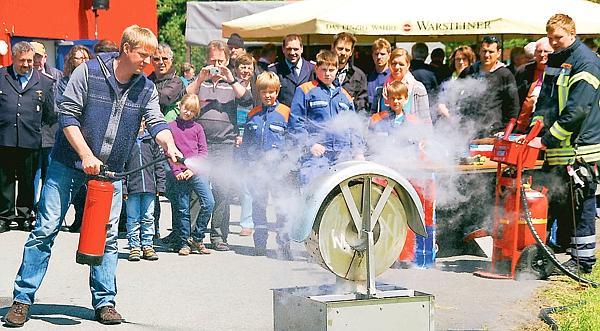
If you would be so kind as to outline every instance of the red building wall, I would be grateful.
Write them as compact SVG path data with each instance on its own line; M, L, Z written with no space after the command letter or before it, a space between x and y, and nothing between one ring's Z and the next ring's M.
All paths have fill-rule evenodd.
M12 36L37 38L74 40L81 39L95 39L95 18L92 9L92 0L32 0L28 1L18 0L0 0L0 40L4 40L9 45ZM98 30L98 39L109 39L119 44L122 31L128 26L134 24L148 28L157 33L157 7L156 0L110 0L109 10L98 10L97 24ZM0 57L0 64L5 66L11 63L10 48L8 54Z

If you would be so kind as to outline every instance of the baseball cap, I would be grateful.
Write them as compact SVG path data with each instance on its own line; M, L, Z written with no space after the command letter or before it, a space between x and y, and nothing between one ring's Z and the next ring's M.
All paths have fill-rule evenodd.
M242 37L238 34L236 33L232 33L227 42L227 45L231 47L240 48L244 48L244 41Z
M34 50L34 52L37 54L44 55L48 54L46 52L45 46L42 43L34 41L30 42L30 43Z

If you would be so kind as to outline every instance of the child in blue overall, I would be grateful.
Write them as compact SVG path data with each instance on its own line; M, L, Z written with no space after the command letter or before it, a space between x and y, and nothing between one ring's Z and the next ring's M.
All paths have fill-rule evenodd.
M299 145L305 145L307 153L301 158L299 180L301 185L305 185L332 165L345 160L362 159L364 143L361 134L351 129L333 129L331 123L343 112L355 112L354 104L351 97L344 88L334 85L338 66L338 57L330 51L323 50L316 55L317 64L314 69L317 79L300 85L296 90L291 107L290 132Z
M286 174L278 174L277 168L283 157L282 148L284 148L284 142L290 111L289 107L279 103L277 97L280 91L280 82L278 76L271 72L264 72L257 77L256 84L262 105L257 106L248 113L247 121L241 146L242 157L248 162L248 185L252 198L252 219L254 223L254 232L253 236L256 255L262 256L266 255L266 248L268 235L266 211L269 194L275 195L279 193L275 190L285 178ZM289 242L281 232L283 226L283 216L277 214L277 241L285 258L292 259Z
M411 100L408 87L402 82L398 80L391 82L385 86L389 110L383 110L372 115L369 122L369 129L370 133L369 146L370 154L367 158L385 164L385 160L392 161L401 158L405 164L409 164L417 170L414 175L409 175L409 180L419 195L425 210L425 218L428 237L416 236L411 232L407 235L406 243L399 257L400 266L410 267L414 261L418 267L432 267L435 263L435 180L433 173L429 173L420 166L426 161L425 152L425 142L432 129L432 123L428 119L428 114L421 116L415 112L411 106Z
M140 261L141 258L152 261L158 260L158 256L153 248L153 238L155 234L154 217L154 209L155 197L165 192L165 172L161 162L128 175L123 181L123 197L126 203L127 221L126 225L127 231L127 238L130 250L128 261ZM145 128L145 124L142 120L138 136L132 150L130 158L125 165L126 172L138 168L159 158L163 155L158 145Z

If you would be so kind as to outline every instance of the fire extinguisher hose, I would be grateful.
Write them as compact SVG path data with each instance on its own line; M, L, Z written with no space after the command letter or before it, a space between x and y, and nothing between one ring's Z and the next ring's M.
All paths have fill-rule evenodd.
M104 176L108 177L112 179L118 179L123 178L131 174L139 171L160 162L163 162L169 160L169 157L165 156L154 160L139 167L125 172L118 172L120 173L104 170L102 170L101 173ZM179 163L183 163L185 162L185 158L181 157L177 157L177 159Z
M600 285L595 282L582 277L572 272L567 269L558 261L553 253L549 251L547 247L541 239L535 229L531 219L531 215L528 206L525 189L522 185L521 187L521 203L523 207L524 214L526 222L533 236L537 243L538 247L540 247L542 251L558 269L571 278L579 282L587 284L595 288L596 288Z

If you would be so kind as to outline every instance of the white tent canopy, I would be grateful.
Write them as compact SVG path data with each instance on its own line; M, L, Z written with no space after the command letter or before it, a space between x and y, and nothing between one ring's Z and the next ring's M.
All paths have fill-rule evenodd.
M545 25L549 17L556 13L566 13L575 19L578 35L600 35L600 5L584 0L506 0L495 3L485 3L478 0L455 0L451 1L423 0L414 1L394 0L306 0L262 12L223 23L223 35L228 36L235 31L248 40L263 40L267 41L280 40L282 36L291 33L307 35L308 43L331 42L331 35L344 31L354 33L360 41L372 41L373 36L385 37L392 41L414 40L429 41L458 40L475 40L479 36L493 34L509 37L532 37L546 34Z
M186 43L196 45L206 45L212 40L218 40L222 39L221 26L223 22L271 9L279 7L288 3L284 1L239 1L231 2L223 1L203 2L189 1L187 4L186 14L187 14L185 34ZM223 37L230 37L229 33Z

